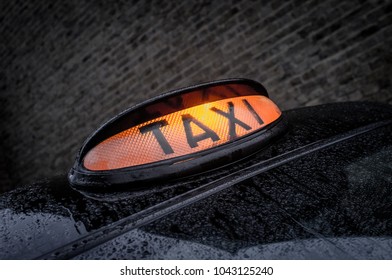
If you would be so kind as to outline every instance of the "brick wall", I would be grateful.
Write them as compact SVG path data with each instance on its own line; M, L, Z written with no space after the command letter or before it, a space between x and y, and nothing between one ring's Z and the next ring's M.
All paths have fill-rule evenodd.
M119 1L114 4L109 1L0 1L0 65L1 143L4 156L0 161L4 175L3 187L30 182L34 179L68 171L78 149L86 137L104 121L133 104L165 91L205 81L231 77L246 77L262 82L274 100L284 109L336 101L357 100L373 100L392 103L391 83L392 7L390 1L204 1Z

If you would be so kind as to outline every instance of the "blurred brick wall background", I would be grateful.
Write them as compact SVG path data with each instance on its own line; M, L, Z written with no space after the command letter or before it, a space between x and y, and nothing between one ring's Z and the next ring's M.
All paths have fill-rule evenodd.
M135 103L165 91L205 81L233 77L244 77L257 80L265 85L272 98L284 109L330 102L353 100L371 100L392 103L391 80L392 6L390 1L189 1L0 1L0 100L1 104L0 131L0 179L3 191L13 185L27 183L39 178L68 171L80 146L87 136L104 121Z

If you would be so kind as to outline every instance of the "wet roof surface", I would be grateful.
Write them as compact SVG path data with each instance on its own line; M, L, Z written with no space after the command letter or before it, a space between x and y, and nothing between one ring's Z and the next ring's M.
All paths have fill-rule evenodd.
M92 249L79 258L113 258L121 256L128 258L155 258L159 256L167 258L190 258L196 254L181 254L176 257L170 254L163 254L164 250L173 240L187 244L190 251L193 246L207 248L202 258L207 258L208 252L221 252L222 256L238 256L239 252L264 245L303 240L321 240L335 247L344 246L335 238L390 237L392 233L391 214L392 197L390 176L391 172L391 126L384 127L291 161L213 194L206 194L203 199L178 208L174 214L167 213L156 222L153 218L135 227L129 217L143 218L142 211L191 191L230 174L239 174L248 167L304 146L371 123L392 118L391 107L374 105L367 103L345 103L313 107L284 112L290 128L283 137L257 154L231 166L179 181L157 185L139 192L103 193L99 194L81 193L69 187L65 176L39 182L13 191L0 197L1 241L5 248L0 253L0 258L36 258L52 252L49 256L62 258L75 257L88 249ZM391 243L386 239L380 243L382 248ZM132 236L145 236L146 240L138 239ZM349 239L358 242L367 243L361 239ZM144 248L141 253L132 246ZM162 245L163 240L168 240L167 245ZM146 217L152 214L147 211ZM128 238L128 244L123 239Z

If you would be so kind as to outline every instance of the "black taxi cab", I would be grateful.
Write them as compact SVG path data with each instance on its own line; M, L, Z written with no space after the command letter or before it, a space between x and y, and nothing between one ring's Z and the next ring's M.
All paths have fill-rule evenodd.
M194 86L164 94L129 109L105 123L87 139L80 149L73 166L67 174L25 185L0 196L0 259L392 259L392 106L385 104L366 102L345 102L281 111L268 96L267 92L261 84L247 79L230 79Z

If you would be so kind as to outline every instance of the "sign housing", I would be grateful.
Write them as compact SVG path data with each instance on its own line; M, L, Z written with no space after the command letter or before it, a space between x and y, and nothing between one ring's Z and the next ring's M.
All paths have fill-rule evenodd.
M140 189L141 183L159 180L178 179L237 161L259 150L284 129L281 110L268 98L267 92L262 85L254 81L243 79L232 79L202 84L170 92L146 101L127 110L107 122L89 137L81 149L73 167L69 173L69 181L74 186L92 190L99 190L116 187L124 187L128 189Z

